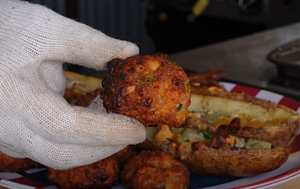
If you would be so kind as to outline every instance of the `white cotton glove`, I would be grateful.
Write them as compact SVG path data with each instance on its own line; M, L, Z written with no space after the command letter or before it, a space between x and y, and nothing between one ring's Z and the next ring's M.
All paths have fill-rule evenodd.
M67 62L81 65L99 70L105 69L107 62L114 58L124 58L137 54L139 50L135 44L111 38L96 30L59 15L45 7L15 0L0 0L0 100L1 104L0 121L0 151L10 156L20 158L27 157L44 165L56 169L66 169L91 163L102 159L120 150L129 144L141 143L145 138L145 127L134 119L120 115L107 113L100 108L87 108L72 106L67 103L62 96L66 85L66 81L62 68L62 63Z

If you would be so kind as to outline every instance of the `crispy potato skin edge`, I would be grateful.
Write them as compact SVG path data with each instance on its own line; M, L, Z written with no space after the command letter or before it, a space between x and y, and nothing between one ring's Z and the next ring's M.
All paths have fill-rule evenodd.
M191 172L192 173L204 175L227 176L234 177L248 177L271 171L276 169L286 162L288 158L290 152L290 148L285 148L285 150L263 149L249 149L233 148L228 146L224 146L218 149L211 148L202 143L196 142L192 144L192 150L188 153L179 151L176 146L171 143L167 143L163 141L158 141L151 139L146 139L143 143L139 144L139 147L144 150L161 150L165 152L170 154L178 160L183 161L188 167Z

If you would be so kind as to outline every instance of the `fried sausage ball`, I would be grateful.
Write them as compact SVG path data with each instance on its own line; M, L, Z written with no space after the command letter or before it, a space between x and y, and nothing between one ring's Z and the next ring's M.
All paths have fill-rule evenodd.
M121 173L121 180L125 187L132 189L152 189L156 188L179 189L184 189L188 188L190 182L189 178L190 174L188 169L186 165L176 160L171 156L164 152L158 151L143 151L139 154L131 158L125 166L123 171Z
M108 76L102 82L103 88L99 96L102 98L104 107L109 111L116 113L121 114L135 118L146 126L158 124L166 124L174 127L179 126L184 123L186 116L187 108L190 104L191 89L187 75L181 67L177 65L165 54L158 53L154 55L138 55L125 59L126 60L115 59L108 63Z
M62 189L69 189L73 188L80 189L96 188L100 189L111 188L115 184L116 184L119 178L120 171L119 167L119 163L116 157L112 156L92 164L81 166L66 170L55 170L51 168L48 168L48 177L49 181L57 186Z
M10 156L7 156L7 155L0 152L0 172L16 172L25 171L33 167L38 167L39 165L38 163L28 158L14 158Z
M120 167L120 169L123 169L124 166L130 158L138 154L140 150L139 149L137 146L133 145L128 145L128 146L116 153L111 156L115 156L118 159Z

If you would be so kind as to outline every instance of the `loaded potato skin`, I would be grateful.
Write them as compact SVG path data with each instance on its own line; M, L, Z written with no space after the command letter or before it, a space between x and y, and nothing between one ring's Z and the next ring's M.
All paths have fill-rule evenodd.
M166 54L158 53L154 55L137 55L124 60L116 59L108 63L108 77L104 79L102 83L103 87L100 96L104 103L103 104L106 109L112 112L132 117L138 120L146 126L154 124L168 124L176 127L184 123L185 119L185 115L187 112L187 108L190 104L191 88L189 84L189 80L186 74L182 68L174 63Z
M220 176L241 177L249 177L274 170L281 166L287 159L289 155L290 147L277 149L276 148L268 149L246 148L245 146L239 147L234 146L238 143L234 140L233 145L226 144L231 137L227 136L224 140L219 139L217 133L216 132L210 143L196 142L187 141L177 144L176 143L165 139L159 140L151 134L148 133L148 136L144 142L138 145L142 150L151 150L153 151L160 150L171 155L176 159L185 163L188 167L190 172L195 174ZM215 145L215 139L218 138L217 145Z
M202 112L202 114L209 112L212 114L219 114L215 117L228 117L227 119L228 123L234 119L239 118L241 123L230 129L229 133L240 137L256 139L272 143L273 146L289 147L291 145L295 138L299 129L300 123L300 119L297 112L285 106L261 99L259 99L241 92L230 92L214 88L207 88L196 94L192 94L191 99L192 103L188 108L189 111L194 112ZM251 121L244 121L249 120Z

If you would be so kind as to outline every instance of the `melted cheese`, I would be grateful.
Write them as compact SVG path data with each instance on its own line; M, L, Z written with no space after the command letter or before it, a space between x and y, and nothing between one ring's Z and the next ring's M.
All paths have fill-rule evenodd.
M248 126L253 126L260 127L264 126L264 124L249 117L247 117L241 114L240 113L237 117L241 120L241 127ZM229 125L230 123L235 117L223 117L221 118L214 123L213 123L216 128L217 128L222 125Z
M222 120L224 122L223 118L228 117L232 118L241 116L241 119L246 119L242 121L242 125L257 126L270 126L274 125L278 126L282 126L287 124L298 120L299 118L297 113L293 111L287 111L281 108L266 108L262 106L247 102L225 98L213 96L204 96L200 95L192 94L191 99L191 103L188 109L191 112L200 113L202 118L207 119L212 125L220 121L219 126ZM227 121L222 123L227 124Z

